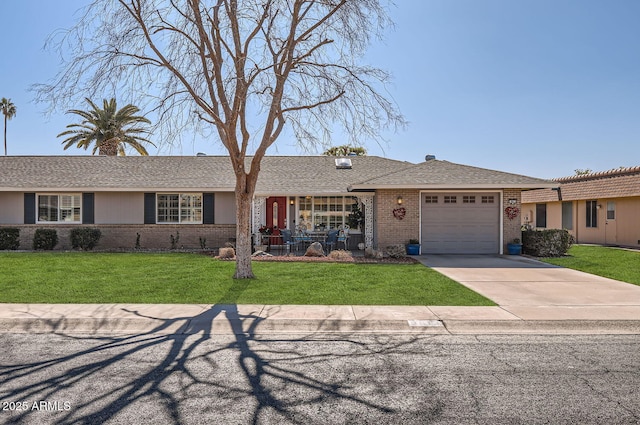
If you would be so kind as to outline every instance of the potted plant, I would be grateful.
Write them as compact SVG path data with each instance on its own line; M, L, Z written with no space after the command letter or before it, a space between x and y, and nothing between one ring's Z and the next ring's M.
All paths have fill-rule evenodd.
M418 239L410 239L408 244L406 246L406 251L408 255L419 255L420 253L420 243Z
M509 256L510 255L521 255L522 251L522 247L521 240L518 238L514 238L512 242L507 244L507 248Z

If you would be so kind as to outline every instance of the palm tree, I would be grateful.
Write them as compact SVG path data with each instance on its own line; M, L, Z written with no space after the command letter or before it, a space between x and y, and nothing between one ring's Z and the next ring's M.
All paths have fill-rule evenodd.
M11 99L7 99L3 97L0 101L0 107L4 116L4 151L5 157L7 154L7 140L6 136L7 132L7 120L9 120L15 116L17 111L16 107L11 101Z
M89 99L85 98L91 107L90 111L76 110L70 110L66 112L76 114L84 119L80 124L71 124L67 126L68 130L59 134L58 137L68 136L63 142L65 150L74 145L78 148L86 149L95 141L92 154L112 156L125 155L125 145L129 145L142 155L149 155L142 143L148 143L156 147L152 142L141 136L149 133L148 130L138 125L151 123L145 116L134 115L141 110L130 103L117 111L116 99L104 100L102 110Z
M353 155L362 156L366 156L367 153L364 147L351 146L347 145L340 146L335 146L328 149L322 155L333 156L344 156Z

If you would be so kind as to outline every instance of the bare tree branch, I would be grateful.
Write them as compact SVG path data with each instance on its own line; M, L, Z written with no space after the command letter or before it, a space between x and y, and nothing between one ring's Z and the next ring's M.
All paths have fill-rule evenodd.
M76 26L51 38L47 44L60 52L63 67L53 81L35 87L36 100L48 103L51 109L71 109L81 98L98 96L119 98L143 106L143 99L159 117L155 130L162 140L177 140L184 129L207 133L214 143L222 143L229 153L236 180L237 224L237 277L251 277L250 252L250 210L262 159L286 128L290 128L302 147L331 144L331 134L336 126L343 127L356 146L379 140L381 128L403 126L405 122L394 103L384 93L390 75L379 69L358 64L372 38L381 36L391 24L386 14L387 0L95 0L85 10Z

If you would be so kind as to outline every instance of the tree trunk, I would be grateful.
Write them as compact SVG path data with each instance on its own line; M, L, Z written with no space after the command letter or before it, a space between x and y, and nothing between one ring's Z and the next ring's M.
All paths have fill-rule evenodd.
M4 155L7 156L7 143L6 139L7 129L7 115L4 115Z
M236 191L236 219L237 223L236 228L236 269L233 277L236 279L250 279L255 277L252 270L251 257L251 208L253 193L250 194L243 191Z
M118 144L116 143L104 143L99 146L99 155L113 156L117 156L118 152Z

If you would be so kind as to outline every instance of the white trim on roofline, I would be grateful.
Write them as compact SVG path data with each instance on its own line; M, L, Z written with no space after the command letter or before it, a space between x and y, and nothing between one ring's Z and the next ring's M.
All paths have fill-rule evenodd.
M218 192L227 192L231 193L235 192L235 189L226 187L222 188L206 187L207 188L199 187L163 187L147 188L143 187L137 188L121 188L99 187L14 187L8 188L0 187L0 192L86 192L134 192L138 193L151 192L201 192L205 193Z
M529 183L515 183L503 184L499 183L491 184L461 184L457 185L445 184L420 184L398 185L394 184L376 185L372 185L362 184L352 185L348 187L348 191L365 190L394 189L441 190L450 190L454 191L461 190L481 190L485 189L490 190L515 189L538 189L553 188L558 186L558 184L553 182L547 183L539 183L535 184Z

